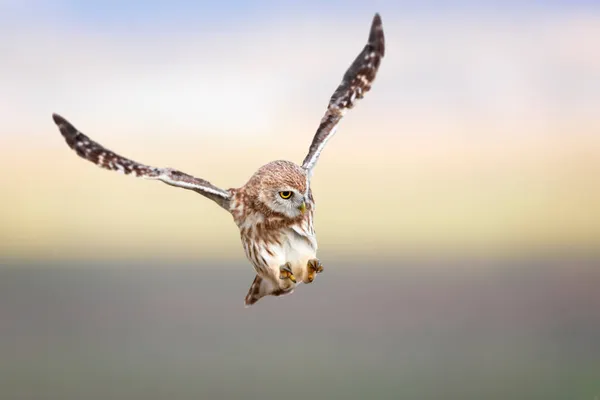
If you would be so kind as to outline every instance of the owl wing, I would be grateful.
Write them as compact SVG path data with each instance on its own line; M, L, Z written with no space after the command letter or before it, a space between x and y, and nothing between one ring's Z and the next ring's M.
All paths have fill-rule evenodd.
M93 141L77 129L69 122L58 114L53 114L53 119L70 148L74 150L79 156L103 168L148 179L156 179L172 186L193 190L214 201L222 207L229 210L230 193L215 186L207 181L170 168L158 168L145 165L121 156Z
M342 81L330 99L327 110L321 121L310 147L309 151L303 162L302 166L311 173L326 143L334 134L340 121L347 110L352 108L356 100L360 99L369 91L385 52L385 47L382 23L380 16L376 14L373 19L367 44L348 69L344 75Z

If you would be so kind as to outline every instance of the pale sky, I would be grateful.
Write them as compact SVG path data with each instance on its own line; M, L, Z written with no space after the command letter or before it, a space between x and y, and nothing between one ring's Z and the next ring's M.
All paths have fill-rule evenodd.
M65 145L49 116L58 111L91 137L115 151L145 163L175 167L224 187L241 186L257 167L276 158L301 162L330 96L348 65L364 45L373 13L381 12L386 36L386 56L372 91L344 120L335 138L328 144L315 173L314 190L319 205L316 224L322 250L350 255L393 254L398 251L505 251L549 248L600 249L600 119L597 112L600 96L600 10L595 2L545 2L545 7L519 2L342 2L327 3L217 2L190 6L187 2L76 2L0 2L0 116L4 122L0 134L1 200L0 254L10 257L136 257L181 255L185 257L242 257L238 234L229 216L199 195L104 171L76 157Z

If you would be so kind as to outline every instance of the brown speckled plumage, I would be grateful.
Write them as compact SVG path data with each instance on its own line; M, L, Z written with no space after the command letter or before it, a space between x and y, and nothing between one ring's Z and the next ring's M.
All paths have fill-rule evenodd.
M310 185L312 171L326 143L334 134L345 112L349 109L370 90L385 52L385 45L381 18L376 13L371 26L368 42L345 73L341 82L330 99L327 109L315 134L308 152L301 166L288 161L274 161L259 168L243 187L235 189L223 190L207 181L170 168L158 168L142 164L114 153L82 133L63 117L53 113L53 119L68 145L81 157L103 168L149 179L159 180L172 186L193 190L212 200L230 213L240 230L241 240L247 257L253 265L257 274L245 299L245 305L250 306L266 295L279 296L292 293L296 286L296 281L308 283L314 280L313 271L322 269L316 258L317 244L313 223L315 204ZM320 266L308 271L310 263ZM290 276L280 276L281 272Z
M314 211L314 199L310 190L307 186L307 180L306 171L292 162L280 160L270 163L258 169L245 185L238 189L230 189L231 195L230 210L236 223L240 229L241 238L247 256L259 274L266 273L269 267L262 254L266 252L269 256L273 256L272 246L282 246L284 238L282 232L288 228L309 237L315 236L312 222ZM296 189L300 193L309 193L306 197L306 213L294 217L290 217L269 207L260 196L272 190L276 192L280 187Z

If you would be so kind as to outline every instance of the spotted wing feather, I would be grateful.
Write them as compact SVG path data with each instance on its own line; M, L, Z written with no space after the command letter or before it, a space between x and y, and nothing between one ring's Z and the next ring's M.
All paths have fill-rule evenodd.
M53 119L70 148L74 150L79 156L103 168L148 179L156 179L173 186L193 190L216 202L222 207L229 210L230 193L219 188L207 181L170 168L158 168L142 164L122 156L104 147L81 132L65 119L59 115L53 113Z
M385 51L385 44L381 17L377 13L373 20L368 41L364 48L345 73L342 81L330 99L326 113L323 117L311 144L309 151L302 164L303 168L312 171L326 143L334 134L340 121L347 110L352 108L358 99L362 99L365 93L369 91L374 80Z

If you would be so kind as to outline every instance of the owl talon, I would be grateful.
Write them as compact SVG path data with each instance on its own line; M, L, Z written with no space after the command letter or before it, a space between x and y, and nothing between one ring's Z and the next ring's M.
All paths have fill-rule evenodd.
M307 270L308 268L308 275L307 277L308 283L312 283L315 278L316 274L322 273L324 269L323 267L318 259L313 259L308 261Z
M296 283L296 279L294 275L293 274L290 263L286 263L286 264L280 267L280 279L285 280L285 279L289 279L294 283Z

